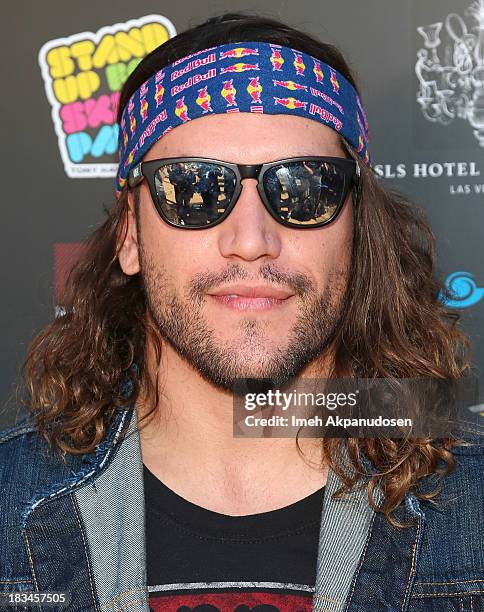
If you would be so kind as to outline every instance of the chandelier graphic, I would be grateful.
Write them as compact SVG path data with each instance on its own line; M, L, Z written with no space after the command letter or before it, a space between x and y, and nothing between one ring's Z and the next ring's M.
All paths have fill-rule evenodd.
M473 22L468 25L460 15L453 13L448 15L444 22L440 22L416 28L424 40L424 46L418 51L415 69L420 86L416 96L425 119L447 125L457 119L467 120L473 129L473 133L482 148L484 145L484 0L475 0L464 13ZM446 34L446 42L442 44L440 34Z

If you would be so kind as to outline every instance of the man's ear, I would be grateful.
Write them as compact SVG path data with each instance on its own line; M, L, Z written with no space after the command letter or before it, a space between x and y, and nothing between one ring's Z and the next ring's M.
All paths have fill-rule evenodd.
M128 191L127 198L128 203L127 210L121 229L118 240L118 258L121 268L126 275L132 275L136 274L140 271L139 254L139 248L137 234L137 220L136 220L134 196L133 191ZM140 197L139 192L136 197Z

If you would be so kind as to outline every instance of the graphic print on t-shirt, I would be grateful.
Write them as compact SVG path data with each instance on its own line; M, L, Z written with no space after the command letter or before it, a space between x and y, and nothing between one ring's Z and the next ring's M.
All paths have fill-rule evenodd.
M154 587L150 587L150 609L154 612L310 612L312 608L312 598L313 588L306 585L294 585L257 582L247 583L207 583L176 585L169 585L173 590L160 592L152 591ZM180 592L180 588L184 588L186 592Z
M152 612L308 612L312 610L319 535L324 487L307 497L281 509L247 516L228 516L202 508L178 495L161 482L145 466L144 475L146 510L146 539L149 604Z

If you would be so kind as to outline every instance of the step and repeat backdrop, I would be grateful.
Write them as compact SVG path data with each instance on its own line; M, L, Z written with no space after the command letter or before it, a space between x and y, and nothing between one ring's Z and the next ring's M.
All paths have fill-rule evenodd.
M304 1L296 3L273 0L252 2L210 1L156 2L150 0L60 3L49 0L37 4L21 0L4 7L1 24L4 53L1 67L3 88L1 105L3 222L0 242L2 285L2 341L0 376L0 428L14 423L21 415L15 395L15 384L29 343L37 331L56 314L57 298L71 264L82 242L104 218L104 207L112 204L118 127L113 117L122 84L143 56L179 32L223 11L243 10L277 18L340 47L356 73L368 115L373 163L381 180L423 204L437 236L440 274L453 293L449 305L459 310L464 328L472 339L475 367L481 381L479 402L483 402L484 343L484 0L374 0Z

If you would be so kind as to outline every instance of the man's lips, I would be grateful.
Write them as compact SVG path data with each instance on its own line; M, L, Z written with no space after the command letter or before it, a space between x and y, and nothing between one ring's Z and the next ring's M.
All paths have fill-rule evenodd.
M268 286L258 285L259 286L239 285L231 285L226 287L216 289L216 290L209 292L209 295L218 296L225 296L253 298L271 298L277 300L284 300L295 294L291 291Z
M208 293L215 301L232 309L237 310L269 310L275 307L286 304L294 294L291 291L265 286L230 285L232 286L220 288Z

